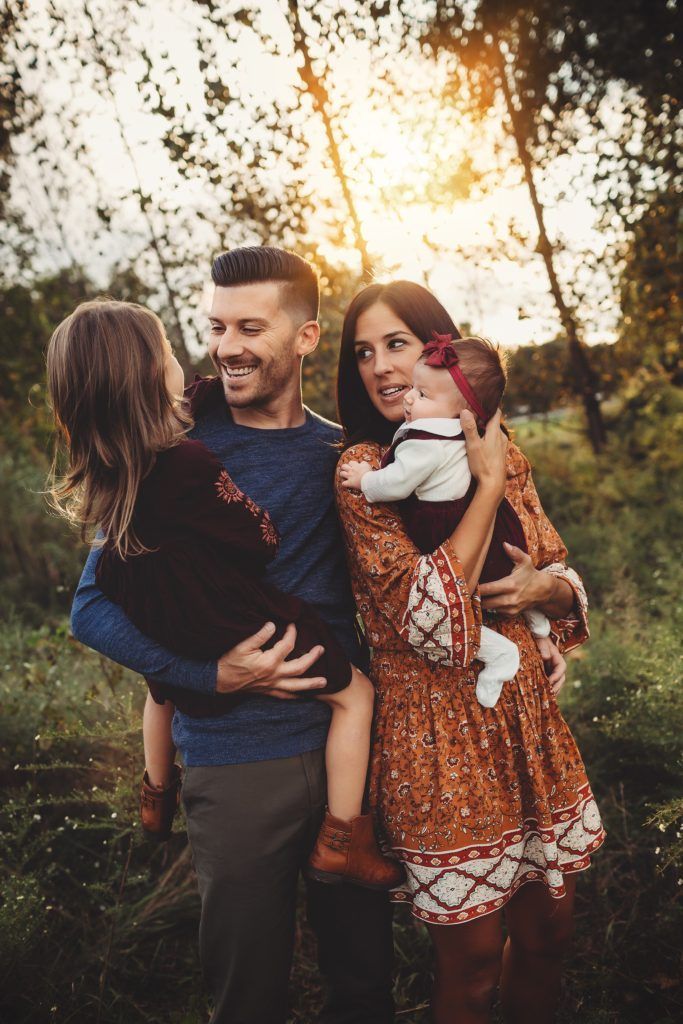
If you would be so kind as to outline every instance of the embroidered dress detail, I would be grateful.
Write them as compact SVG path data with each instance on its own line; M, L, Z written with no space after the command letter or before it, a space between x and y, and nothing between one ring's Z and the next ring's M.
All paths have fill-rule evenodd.
M408 642L412 648L421 652L432 661L451 667L458 661L467 661L469 657L468 633L463 631L460 623L464 614L464 606L468 596L461 580L450 564L447 555L441 550L434 555L427 555L419 563L409 596L403 623Z
M395 851L401 854L409 879L407 884L391 894L396 902L413 902L418 908L415 916L430 923L454 924L464 922L499 909L524 882L544 879L554 897L561 898L566 892L562 874L580 871L589 866L591 853L602 844L603 833L598 809L589 787L584 786L575 804L553 814L552 827L543 829L533 817L524 821L523 828L503 833L498 842L467 847L437 855L417 854L408 849Z
M354 595L372 650L370 674L376 688L376 712L370 772L370 798L388 844L405 864L407 881L391 898L407 904L421 921L455 925L501 908L522 883L540 879L555 898L564 895L563 874L583 870L604 840L604 831L578 749L545 676L541 657L525 618L491 619L486 624L518 647L521 667L492 708L478 703L475 693L481 663L477 662L482 616L478 594L471 595L450 537L426 556L411 542L396 504L368 501L362 493L344 488L337 470L336 497L345 536ZM527 460L513 444L509 444L506 497L522 529L534 566L567 579L577 596L576 613L550 624L561 650L577 646L588 637L584 589L577 574L565 565L566 549L539 503ZM377 470L383 453L376 444L360 444L346 451L339 462L366 461Z
M572 618L555 620L551 625L551 634L555 643L561 646L564 654L576 648L589 637L588 616L588 603L585 588L581 579L574 569L559 563L554 563L545 567L544 571L566 581L573 589L579 613L579 621L580 627L577 631L577 620Z
M264 542L275 549L279 547L280 539L279 533L268 512L260 507L239 489L229 475L226 470L222 470L215 485L218 497L227 503L240 502L254 517L259 523L261 536Z
M265 543L272 547L278 548L280 540L278 531L267 512L265 512L260 524L261 534Z
M222 470L215 485L219 497L227 503L240 501L244 504L245 496L237 487L230 477L226 470Z

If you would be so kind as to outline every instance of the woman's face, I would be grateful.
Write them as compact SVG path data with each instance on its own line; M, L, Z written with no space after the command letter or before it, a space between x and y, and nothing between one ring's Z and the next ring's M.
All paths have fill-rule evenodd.
M361 379L372 403L381 415L391 422L401 422L404 417L403 398L405 393L412 388L413 369L423 350L423 343L389 307L380 301L361 313L357 321L354 348Z

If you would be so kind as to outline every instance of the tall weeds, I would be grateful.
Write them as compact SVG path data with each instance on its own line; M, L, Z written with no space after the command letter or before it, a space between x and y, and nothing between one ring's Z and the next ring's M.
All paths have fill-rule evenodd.
M0 1019L25 1024L47 1022L196 1024L207 1019L196 949L198 900L182 823L170 844L152 849L139 840L134 795L141 769L140 716L144 691L140 681L71 641L59 599L44 599L49 587L73 587L83 553L41 523L6 494L0 517L19 524L22 559L32 552L27 616L10 618L0 630L0 777L4 794L0 814ZM577 940L568 966L561 1022L571 1024L634 1024L678 1021L683 1011L680 950L683 855L680 818L683 787L683 690L680 685L681 640L680 491L683 419L680 392L660 387L627 398L614 413L610 448L598 462L586 450L571 420L519 429L519 440L531 459L544 504L569 545L571 561L586 577L593 606L591 642L573 657L562 703L582 750L608 829L608 842L579 883ZM396 993L400 1022L427 1022L429 951L424 931L403 912L396 920ZM292 1022L313 1023L321 998L313 940L301 917L293 979ZM20 606L22 589L9 581L13 603ZM24 469L14 461L12 471L18 481ZM58 566L54 580L44 567Z

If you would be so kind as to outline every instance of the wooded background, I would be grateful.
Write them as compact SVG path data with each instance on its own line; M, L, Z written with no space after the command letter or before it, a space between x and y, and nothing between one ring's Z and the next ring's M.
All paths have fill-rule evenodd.
M135 804L142 759L139 717L145 690L139 679L83 649L68 634L68 608L86 552L77 537L48 513L41 495L53 442L44 386L44 349L52 329L82 299L100 294L147 303L159 312L186 371L204 370L206 281L215 253L238 244L283 244L312 259L323 284L323 344L303 368L307 404L334 419L333 387L341 320L346 304L364 281L408 277L432 287L460 325L499 341L509 356L507 412L534 467L542 499L589 587L593 637L572 659L562 705L584 753L610 837L580 885L577 943L568 967L561 1022L664 1022L681 1020L683 697L681 690L681 482L683 427L681 352L681 15L678 0L387 2L172 0L0 0L0 780L0 1020L21 1024L72 1022L194 1024L207 1018L195 947L199 906L182 823L170 844L153 850L139 840ZM402 1022L427 1022L429 954L425 936L405 915L397 914L397 1000ZM294 975L292 1021L313 1022L320 997L312 940L302 917Z

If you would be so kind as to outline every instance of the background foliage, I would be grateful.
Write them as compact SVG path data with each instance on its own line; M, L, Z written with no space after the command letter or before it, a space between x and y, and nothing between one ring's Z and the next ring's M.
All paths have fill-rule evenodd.
M516 327L531 323L542 340L509 349L508 414L532 462L543 501L587 582L593 610L591 643L574 656L561 702L580 743L608 827L609 841L579 886L578 937L568 970L561 1022L673 1022L681 1017L683 853L680 518L683 423L680 362L682 225L680 207L680 10L675 0L589 4L491 2L334 4L331 0L250 5L214 0L46 2L3 1L0 10L0 612L0 1019L19 1023L152 1021L194 1024L207 1016L196 954L198 902L182 823L170 844L152 850L138 838L134 801L141 767L141 681L81 647L68 636L68 609L85 553L77 537L47 513L41 493L53 443L43 381L43 350L51 330L80 300L103 292L157 308L187 369L205 368L198 314L209 255L224 245L265 242L292 245L313 260L321 273L323 343L304 369L305 398L319 412L333 418L336 351L343 310L364 277L412 276L440 289L451 280L455 318L477 331L512 280L521 286ZM397 999L402 1021L427 1021L429 955L425 937L405 916L396 918ZM320 996L313 940L301 918L294 975L292 1020L312 1022ZM596 456L585 435L584 388L571 347L571 330L589 363L592 390L607 428L607 441ZM161 44L165 19L179 19L192 59ZM584 210L592 209L592 230L579 237L561 211ZM274 92L248 74L254 56L270 61ZM529 169L542 217L532 215ZM512 204L494 206L509 187Z

